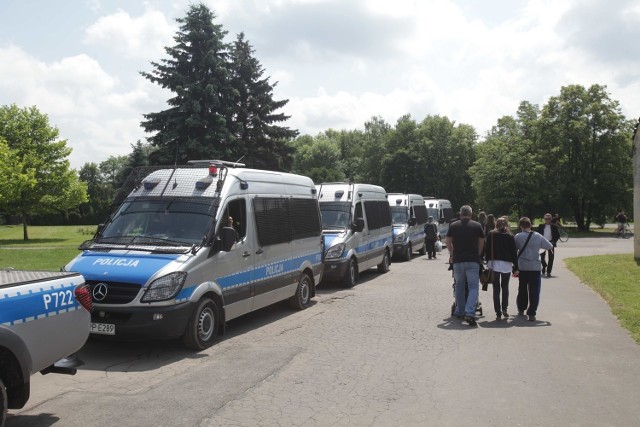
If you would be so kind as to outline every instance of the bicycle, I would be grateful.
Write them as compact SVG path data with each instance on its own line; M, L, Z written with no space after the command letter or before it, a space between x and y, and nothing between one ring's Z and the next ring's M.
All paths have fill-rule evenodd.
M564 228L560 228L559 233L560 236L559 239L561 242L566 243L569 239L569 235L565 229Z
M619 227L615 230L614 235L616 238L620 238L626 239L630 238L633 234L628 223L625 222L622 226L623 227Z

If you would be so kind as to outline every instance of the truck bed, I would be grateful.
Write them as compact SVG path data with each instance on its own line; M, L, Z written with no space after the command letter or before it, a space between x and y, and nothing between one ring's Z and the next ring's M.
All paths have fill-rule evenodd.
M64 278L64 277L76 275L76 273L64 272L36 271L14 270L0 270L0 288L14 285L18 283L25 284L50 279Z

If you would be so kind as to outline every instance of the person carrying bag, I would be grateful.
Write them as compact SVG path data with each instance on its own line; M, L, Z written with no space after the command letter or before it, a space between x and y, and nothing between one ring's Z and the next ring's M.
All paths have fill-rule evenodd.
M487 235L486 252L488 255L488 271L490 271L491 282L493 286L493 300L495 313L497 319L508 318L509 282L512 273L516 274L518 270L517 263L518 257L514 238L509 229L509 224L507 218L501 217L496 222L496 228Z

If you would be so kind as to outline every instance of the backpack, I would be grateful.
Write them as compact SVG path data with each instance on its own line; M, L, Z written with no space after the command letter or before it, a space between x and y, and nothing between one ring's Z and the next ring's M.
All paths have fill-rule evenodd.
M435 224L433 223L428 223L425 225L425 229L426 237L433 240L437 239L437 229Z

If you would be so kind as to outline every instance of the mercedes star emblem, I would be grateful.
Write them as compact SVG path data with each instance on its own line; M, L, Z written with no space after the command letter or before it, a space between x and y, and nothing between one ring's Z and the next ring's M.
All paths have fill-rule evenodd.
M106 284L101 282L94 286L92 292L93 297L95 301L100 301L104 300L107 294L108 288Z

